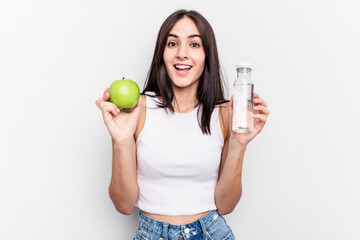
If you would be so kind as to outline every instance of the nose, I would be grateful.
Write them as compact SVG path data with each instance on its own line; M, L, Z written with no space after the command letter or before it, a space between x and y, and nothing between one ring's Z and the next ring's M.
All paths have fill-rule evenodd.
M187 52L186 45L183 44L182 43L178 49L177 56L178 59L183 59L188 58L188 54Z

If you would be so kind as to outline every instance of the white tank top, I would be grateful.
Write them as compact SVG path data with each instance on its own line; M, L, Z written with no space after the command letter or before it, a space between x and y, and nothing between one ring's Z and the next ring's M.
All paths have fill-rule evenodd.
M222 149L224 144L224 140L220 125L218 107L216 106L212 114L210 127L211 131L211 135L203 134L197 120L197 108L188 113L172 113L156 106L160 102L157 97L152 97L146 96L146 114L144 126L136 141L137 147L137 167L139 191L139 197L136 205L139 209L151 213L173 216L178 215L191 215L210 210L216 209L214 197L214 192L217 181Z

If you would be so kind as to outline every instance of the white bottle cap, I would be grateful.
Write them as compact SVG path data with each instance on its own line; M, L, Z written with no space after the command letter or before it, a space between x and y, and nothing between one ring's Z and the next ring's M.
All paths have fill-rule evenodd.
M240 62L238 62L237 66L237 70L239 68L248 68L252 69L252 64L250 62L242 61Z

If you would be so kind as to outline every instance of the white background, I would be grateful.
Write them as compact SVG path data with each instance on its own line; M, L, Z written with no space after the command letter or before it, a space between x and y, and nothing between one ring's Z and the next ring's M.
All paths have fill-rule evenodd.
M195 9L205 16L215 31L221 63L230 87L236 77L235 64L240 60L252 61L254 67L253 76L256 91L267 101L271 112L265 130L248 146L243 171L243 195L235 210L225 217L238 239L251 240L360 239L360 203L359 105L360 5L358 1L309 0L229 1L156 1L30 0L14 0L0 3L0 110L0 240L41 240L104 239L109 240L130 239L137 228L138 208L129 217L115 211L107 192L111 174L111 140L95 102L112 81L125 77L135 80L142 89L151 61L158 30L166 17L179 8ZM178 191L186 190L186 186L181 186Z

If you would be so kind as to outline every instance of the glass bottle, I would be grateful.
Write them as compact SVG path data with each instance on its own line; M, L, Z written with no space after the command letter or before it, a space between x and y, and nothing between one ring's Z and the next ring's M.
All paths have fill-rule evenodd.
M253 131L254 125L254 120L252 116L254 112L253 108L254 104L253 101L254 83L252 82L251 75L252 67L250 63L246 62L240 62L237 66L237 78L234 82L233 107L232 131L240 133L248 133Z

